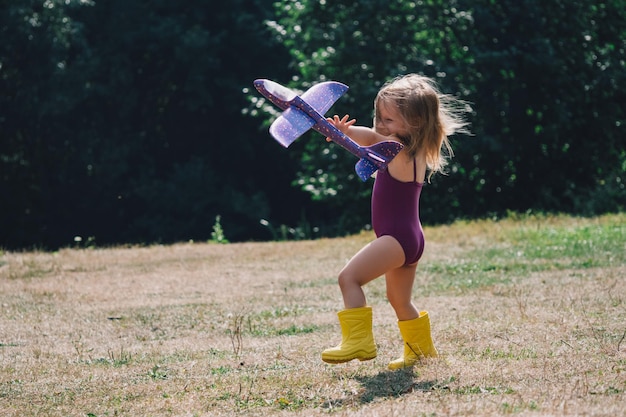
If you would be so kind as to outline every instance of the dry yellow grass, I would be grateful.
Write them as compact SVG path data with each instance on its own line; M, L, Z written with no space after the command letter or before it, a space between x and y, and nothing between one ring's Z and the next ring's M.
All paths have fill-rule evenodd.
M460 223L427 229L428 246L417 276L414 293L417 306L430 311L434 338L442 358L428 361L412 370L388 372L385 365L403 350L392 311L385 299L384 280L377 280L365 288L374 312L374 329L380 355L373 361L330 366L319 360L320 351L340 341L336 312L342 301L334 278L347 259L373 236L369 232L347 238L311 241L231 244L189 244L124 248L66 249L55 252L2 253L0 260L0 416L216 416L247 415L313 416L317 415L354 416L621 416L626 411L626 269L621 252L606 257L604 264L585 267L549 267L528 258L524 267L488 256L476 261L485 273L466 272L463 263L483 252L514 246L512 232L550 226L560 230L609 223L623 231L625 215L591 219L561 217ZM460 265L451 275L446 265ZM624 240L613 246L626 249Z

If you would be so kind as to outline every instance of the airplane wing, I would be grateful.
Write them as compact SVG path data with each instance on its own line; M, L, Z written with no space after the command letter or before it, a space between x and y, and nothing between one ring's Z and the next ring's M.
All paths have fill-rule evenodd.
M348 89L348 85L333 81L328 81L326 82L320 83L313 86L302 95L302 99L309 104L323 116L332 106Z
M270 133L282 146L287 147L308 130L315 125L315 121L304 112L294 107L288 107L282 114L270 127ZM332 81L315 84L300 97L323 116L342 95L348 90L348 86L338 82Z
M308 130L315 124L314 120L308 116L302 111L294 107L290 107L283 112L279 118L274 121L270 127L269 132L279 143L285 147L287 147Z

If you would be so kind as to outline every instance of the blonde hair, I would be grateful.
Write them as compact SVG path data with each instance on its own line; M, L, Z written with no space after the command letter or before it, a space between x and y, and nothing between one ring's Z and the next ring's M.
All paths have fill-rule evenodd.
M389 81L379 90L374 103L375 118L374 125L380 120L379 107L381 103L395 105L408 128L409 137L399 137L410 157L415 157L418 152L423 152L430 172L428 178L430 179L434 173L439 172L443 173L449 157L453 157L453 151L447 136L457 133L469 133L467 128L468 124L462 116L469 111L469 106L464 102L454 97L440 93L434 80L417 74L408 74Z

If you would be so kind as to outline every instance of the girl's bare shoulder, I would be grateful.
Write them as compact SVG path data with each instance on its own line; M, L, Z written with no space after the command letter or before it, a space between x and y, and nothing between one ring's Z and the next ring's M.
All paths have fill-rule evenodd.
M392 176L399 181L404 182L412 182L415 180L418 182L424 182L426 171L426 162L424 157L419 154L414 157L409 156L407 152L403 150L389 163L389 171Z

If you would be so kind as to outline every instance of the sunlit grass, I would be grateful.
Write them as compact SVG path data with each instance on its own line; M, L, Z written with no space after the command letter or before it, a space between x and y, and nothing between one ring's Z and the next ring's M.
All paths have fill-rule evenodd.
M456 238L461 239L460 231L467 230L462 255L451 258L434 259L420 267L429 275L429 291L444 291L483 287L498 284L511 283L514 277L553 270L580 269L621 266L626 264L626 217L622 215L614 215L592 220L574 219L563 217L528 216L521 218L502 220L491 225L491 233L487 234L479 231L485 227L484 222L459 222ZM479 235L482 240L476 240Z
M126 248L63 249L57 252L1 253L0 267L0 414L8 416L124 415L299 416L340 415L361 416L571 415L571 409L582 415L616 415L625 408L626 340L626 261L625 214L589 218L529 215L496 220L464 221L444 226L426 227L427 247L416 274L414 301L431 314L433 336L442 358L427 361L411 371L388 372L385 365L403 350L393 312L386 299L384 280L377 280L364 287L373 310L378 357L372 361L333 366L322 363L318 354L341 340L335 311L343 308L335 276L348 258L373 237L371 231L341 239L216 245L212 243Z

